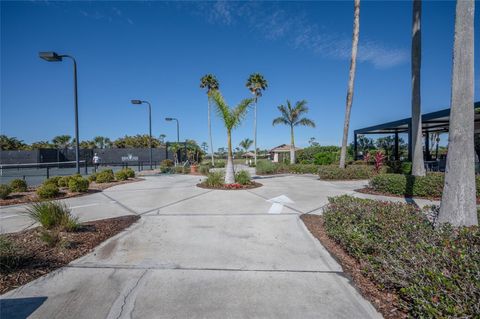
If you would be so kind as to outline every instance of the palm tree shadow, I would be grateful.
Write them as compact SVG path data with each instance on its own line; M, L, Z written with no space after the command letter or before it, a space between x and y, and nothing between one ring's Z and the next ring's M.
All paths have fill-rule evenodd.
M406 184L405 189L404 196L407 202L413 201L413 191L415 180L416 177L412 175L406 175Z
M46 295L41 297L18 298L4 299L0 299L0 306L2 318L5 316L5 318L16 319L24 319L28 317L44 303L47 299Z

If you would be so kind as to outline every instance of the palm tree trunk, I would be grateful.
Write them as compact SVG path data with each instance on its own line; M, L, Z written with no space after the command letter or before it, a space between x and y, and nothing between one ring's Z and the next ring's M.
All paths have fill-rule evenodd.
M211 105L210 96L208 96L208 119L209 137L211 153L211 158L212 166L214 166L215 165L214 160L214 153L212 137L211 126Z
M232 148L231 139L231 133L230 129L227 133L228 137L228 154L226 170L225 177L225 184L230 184L235 183L235 176L233 160Z
M257 97L255 97L254 110L254 161L255 167L257 164Z
M291 126L291 138L290 155L290 164L295 164L295 151L294 134L294 129L292 125Z
M348 137L351 109L353 100L354 84L355 75L356 67L356 59L358 47L359 35L359 24L360 4L360 0L354 0L354 21L352 43L352 49L348 88L346 102L346 109L344 123L343 135L341 153L339 167L341 168L345 168Z
M417 176L425 176L425 170L423 156L423 139L422 130L421 107L420 77L421 63L421 7L422 5L421 0L414 0L413 3L412 38L411 60L412 84L412 135L412 175Z
M442 223L449 223L455 226L469 226L478 224L476 205L476 194L474 160L474 110L473 106L474 90L474 0L457 0L456 7L453 58L451 104L448 152L446 166L445 181L438 221Z

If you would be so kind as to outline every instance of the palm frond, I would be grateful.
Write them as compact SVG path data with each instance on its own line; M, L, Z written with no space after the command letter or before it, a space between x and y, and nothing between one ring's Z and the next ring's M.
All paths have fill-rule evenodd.
M303 118L299 120L293 125L298 126L306 126L310 127L315 128L316 126L313 120L311 120L307 118Z
M242 100L231 112L233 123L232 128L237 127L238 127L246 115L248 111L249 106L253 103L254 99L250 98Z
M218 114L224 121L225 125L227 129L231 129L233 126L230 109L226 103L223 97L219 91L216 90L212 92L211 97L216 107L216 110Z
M278 124L282 124L287 125L291 124L283 117L277 117L279 118L275 118L272 123L273 127L274 126Z

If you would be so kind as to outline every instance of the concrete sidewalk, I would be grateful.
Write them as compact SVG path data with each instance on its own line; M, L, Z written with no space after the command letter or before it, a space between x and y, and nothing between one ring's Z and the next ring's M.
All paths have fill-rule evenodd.
M265 186L247 191L215 191L196 188L198 177L178 176L148 177L145 182L121 185L107 190L105 194L112 202L92 206L95 210L113 205L121 211L143 216L138 223L102 244L91 253L52 273L2 296L2 318L14 318L15 313L27 312L31 318L304 318L381 318L369 302L362 298L344 275L341 268L318 241L310 234L299 218L299 214L320 209L327 202L327 197L348 193L359 187L357 183L347 182L339 187L307 177L293 176L267 178L259 180Z

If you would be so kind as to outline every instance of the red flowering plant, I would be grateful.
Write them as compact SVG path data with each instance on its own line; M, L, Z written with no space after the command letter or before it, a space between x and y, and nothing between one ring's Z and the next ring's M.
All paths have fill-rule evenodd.
M381 151L377 152L376 153L374 159L374 169L376 173L379 173L381 169L383 166L384 161L386 157L385 156Z
M231 184L225 184L224 187L228 189L240 189L244 187L241 184L237 183L233 183Z
M367 151L364 157L364 160L366 164L370 164L369 163L371 160L371 154L368 152Z

